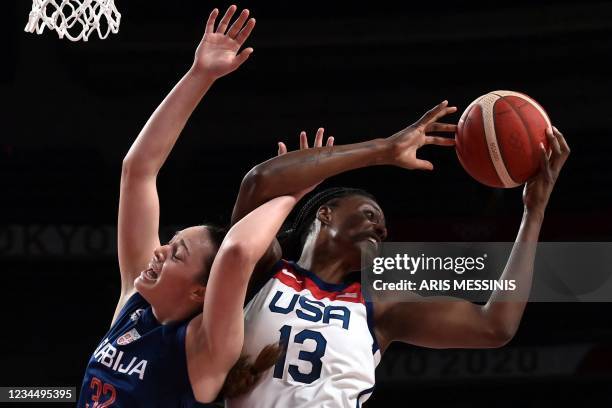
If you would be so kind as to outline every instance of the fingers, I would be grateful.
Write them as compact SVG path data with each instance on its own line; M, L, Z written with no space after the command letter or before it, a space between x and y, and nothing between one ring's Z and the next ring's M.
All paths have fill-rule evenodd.
M543 143L540 143L540 172L545 178L548 182L553 182L554 180L551 169L549 158L545 147Z
M417 158L414 164L415 164L415 169L418 169L432 171L434 168L433 164L430 162L426 160L422 160Z
M424 114L416 123L421 126L426 126L431 123L435 122L439 119L449 114L453 113L457 111L457 107L447 107L449 101L445 100Z
M251 33L255 25L256 21L254 18L250 18L246 24L237 35L235 38L237 42L241 45L245 42Z
M553 126L552 128L555 136L558 140L560 144L562 152L568 154L571 152L571 151L563 135L557 128Z
M317 131L315 136L314 147L322 147L322 145L324 130L323 128L319 128Z
M316 133L314 142L313 147L315 148L322 147L323 145L324 132L324 128L318 128ZM310 148L307 135L305 131L300 131L300 150ZM328 137L326 142L326 146L333 146L335 140L333 136Z
M456 133L457 131L457 125L453 124L449 124L437 122L435 122L427 125L425 130L427 131L425 132L443 132Z
M570 149L563 135L554 125L552 129L547 129L547 135L549 139L549 143L551 143L551 139L554 139L555 147L553 150L553 153L551 161L552 170L556 173L560 171L568 157L570 153Z
M305 131L301 131L303 132L300 132L300 150L309 148L307 136Z
M244 63L253 52L253 48L249 47L241 51L236 57L236 67L240 66L243 62Z
M211 12L207 21L206 26L205 33L214 33L214 26L217 15L218 17L219 10L216 8Z
M227 10L223 17L222 18L217 28L216 33L225 34L226 31L229 23L237 8L235 5L231 5Z
M227 33L228 37L235 38L239 32L243 27L249 15L249 10L247 9L242 10L242 11L239 16L234 22L231 26Z
M425 139L425 144L431 144L441 146L455 146L455 140L454 138L450 138L433 136L426 136Z
M553 151L556 155L561 155L561 148L558 140L553 133L552 129L547 127L546 131L546 135L550 146Z
M286 153L287 153L287 149L286 145L282 142L278 142L278 156L282 155Z

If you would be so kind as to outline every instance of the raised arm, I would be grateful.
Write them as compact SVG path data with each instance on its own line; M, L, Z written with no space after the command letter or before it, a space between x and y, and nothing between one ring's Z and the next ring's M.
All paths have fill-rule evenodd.
M157 174L171 151L188 119L199 102L215 80L235 70L246 60L253 50L249 47L239 53L240 48L249 35L255 24L254 19L248 19L248 11L244 10L228 30L228 25L237 7L231 6L227 11L215 31L215 23L218 13L217 9L213 10L208 19L204 35L196 51L193 65L162 102L147 122L124 158L121 179L118 225L118 248L119 262L122 281L122 300L126 299L133 291L134 280L151 259L153 251L159 244L158 230L160 209L156 185ZM123 305L120 299L118 310Z
M523 197L524 211L520 228L508 261L500 279L515 280L517 289L521 291L520 298L526 300L504 300L504 294L495 290L486 304L481 306L462 300L442 300L434 298L427 298L420 301L388 304L380 303L374 307L379 308L377 322L377 334L384 346L395 340L432 348L477 348L498 347L507 343L517 331L526 305L531 286L536 248L545 210L551 193L560 171L571 151L558 129L554 128L547 131L552 153L549 160L542 144L541 149L541 169L538 175L526 184Z
M340 173L359 168L376 165L394 165L410 169L432 170L433 166L430 162L418 159L415 154L421 146L429 144L445 146L454 146L454 139L430 136L429 132L456 132L456 125L436 122L442 117L456 111L456 107L448 107L446 100L429 111L414 124L385 139L376 139L365 142L340 146L327 146L290 152L271 159L256 166L244 177L232 215L232 223L236 222L254 208L271 198L285 194L290 194L306 187L318 184L327 178Z
M213 262L206 290L202 315L192 320L187 331L186 347L189 375L193 391L199 401L209 401L214 398L221 388L228 372L240 356L243 343L244 329L243 305L250 276L256 264L274 238L285 219L301 195L299 196L282 196L265 203L250 213L232 227L225 238Z
M424 145L430 144L444 146L454 146L454 139L432 136L429 132L447 132L452 133L456 131L456 125L439 123L439 119L456 111L456 107L448 107L447 101L443 101L424 115L412 125L385 139L376 139L365 142L340 146L334 145L333 139L328 141L327 146L322 147L323 134L321 129L317 132L314 147L309 149L305 133L300 134L300 150L287 153L286 146L279 142L279 156L266 161L256 166L247 173L242 182L232 215L233 224L258 205L274 197L295 192L307 187L317 185L327 178L340 173L359 168L377 165L394 165L410 169L432 170L433 166L430 162L416 158L417 150ZM257 286L259 281L265 280L268 270L282 255L281 247L275 238L259 263L253 276L253 287Z

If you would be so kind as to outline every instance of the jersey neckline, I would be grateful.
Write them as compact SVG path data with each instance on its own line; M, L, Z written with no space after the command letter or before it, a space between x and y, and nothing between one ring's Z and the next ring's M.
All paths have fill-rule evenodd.
M328 292L338 292L342 291L355 283L360 283L358 282L350 282L340 283L336 284L327 282L318 277L315 273L300 266L294 261L281 260L290 265L301 274L306 277L310 279L314 283L321 289Z

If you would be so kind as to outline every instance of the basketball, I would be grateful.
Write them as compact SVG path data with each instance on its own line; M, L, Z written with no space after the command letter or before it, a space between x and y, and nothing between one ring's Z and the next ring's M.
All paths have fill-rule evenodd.
M541 156L540 142L544 144L545 150L549 150L546 129L552 125L544 109L533 99L522 93L510 91L493 91L476 99L466 109L459 120L456 138L456 152L460 162L469 175L478 181L488 186L502 188L512 188L524 183L539 171Z

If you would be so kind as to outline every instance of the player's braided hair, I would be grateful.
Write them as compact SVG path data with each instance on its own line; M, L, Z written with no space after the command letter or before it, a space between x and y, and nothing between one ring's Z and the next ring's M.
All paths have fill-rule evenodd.
M301 208L296 215L290 228L286 230L279 236L279 240L283 248L283 254L286 259L295 259L299 258L303 246L319 208L323 205L335 206L338 199L349 196L357 195L367 197L375 201L377 200L373 195L364 190L355 188L343 187L333 187L321 191L313 195Z
M283 347L276 343L265 346L256 358L254 362L249 362L249 356L245 355L241 356L228 373L221 392L225 398L234 398L247 392L259 381L261 374L274 365L281 356L285 350Z

